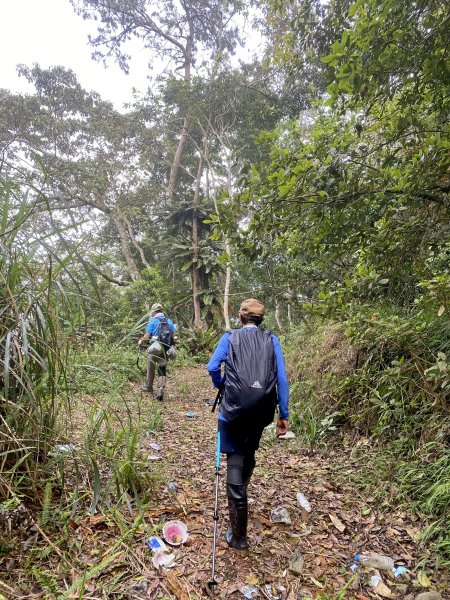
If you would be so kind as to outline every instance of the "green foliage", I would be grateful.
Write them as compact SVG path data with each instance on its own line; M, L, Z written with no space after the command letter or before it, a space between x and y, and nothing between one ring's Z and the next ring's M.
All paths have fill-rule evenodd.
M157 404L152 404L150 408L150 412L143 423L143 427L144 427L146 431L151 431L155 432L161 430L164 422L163 419L162 412L160 408Z
M43 502L42 500L41 523L42 525L46 525L49 519L50 512L52 499L52 481L47 481L45 485L44 491Z
M162 304L165 308L169 309L173 302L168 284L164 279L160 268L156 265L140 271L140 278L133 282L122 291L108 290L104 303L104 325L107 329L110 337L117 340L129 335L140 336L145 325L142 321L148 314L149 309L152 304L157 302Z
M286 352L289 369L297 381L291 388L291 424L308 444L320 443L331 434L347 435L351 427L372 439L372 444L379 446L379 452L361 456L361 461L377 474L376 482L369 479L361 483L367 486L376 485L380 498L391 492L391 482L395 482L397 502L406 504L418 513L428 518L430 524L424 536L434 545L438 562L449 562L448 534L450 458L447 446L449 419L447 410L449 394L448 385L448 363L439 348L447 350L450 343L449 324L433 313L426 315L421 311L408 315L393 314L385 305L376 312L373 306L359 306L339 325L312 320L286 337Z
M70 409L68 397L65 392L66 383L67 347L62 322L69 315L72 305L60 281L67 268L67 258L59 257L41 240L21 235L21 229L31 217L37 200L27 195L18 187L4 181L0 181L0 388L1 449L0 498L8 497L12 490L18 493L24 489L32 496L39 474L39 464L47 455L59 432L58 413Z
M67 370L67 381L72 392L91 394L104 394L121 398L121 393L129 381L137 380L140 376L137 366L137 350L130 345L99 342L86 349L73 347L70 351L70 363Z
M60 590L56 576L52 572L44 571L34 566L31 571L33 577L36 581L49 596L46 597L54 598L58 597Z
M205 329L201 328L183 329L180 344L180 348L183 349L182 352L187 354L194 362L204 363L208 361L211 354L215 348L219 340L219 336L216 330L212 328Z

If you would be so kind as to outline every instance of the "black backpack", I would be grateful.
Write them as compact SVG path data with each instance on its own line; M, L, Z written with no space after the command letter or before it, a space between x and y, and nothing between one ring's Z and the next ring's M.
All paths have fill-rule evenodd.
M160 343L167 348L172 346L173 342L172 333L170 326L166 318L159 319L160 322L158 329L157 338Z
M243 421L250 423L256 422L264 426L272 422L277 402L277 393L276 389L277 369L275 353L271 333L263 330L242 328L231 332L225 372L225 387L221 405L221 412L226 419L231 422Z

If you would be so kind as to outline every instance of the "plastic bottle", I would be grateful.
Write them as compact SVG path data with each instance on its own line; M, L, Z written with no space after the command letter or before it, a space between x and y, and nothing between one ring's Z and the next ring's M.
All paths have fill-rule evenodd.
M355 562L365 566L388 571L392 571L395 566L394 561L390 557L382 555L374 554L357 554L354 558Z

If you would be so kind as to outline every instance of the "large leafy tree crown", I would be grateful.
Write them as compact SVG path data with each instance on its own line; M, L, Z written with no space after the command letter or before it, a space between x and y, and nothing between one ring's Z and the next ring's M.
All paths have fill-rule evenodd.
M205 49L213 49L221 52L234 50L237 39L237 28L233 24L233 16L242 9L243 5L238 1L224 2L220 0L183 0L179 2L166 0L71 0L76 12L86 19L92 19L100 22L97 35L90 35L90 43L95 49L92 57L103 60L113 56L124 71L128 72L130 56L123 51L123 44L134 36L143 40L145 47L156 51L157 55L170 58L182 69Z

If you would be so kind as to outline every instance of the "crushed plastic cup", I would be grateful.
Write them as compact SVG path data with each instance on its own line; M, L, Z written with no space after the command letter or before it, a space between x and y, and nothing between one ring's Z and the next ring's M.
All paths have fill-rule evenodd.
M278 523L291 524L291 519L289 514L287 510L284 506L279 506L272 510L270 517L270 520L274 523Z
M167 552L159 551L154 553L153 558L153 563L156 568L164 567L165 568L170 568L174 565L175 559L175 555L166 553Z
M285 597L286 588L282 585L275 586L271 584L265 584L261 590L264 596L269 600L280 600Z
M169 549L161 538L157 536L151 536L147 541L146 543L149 548L154 552L169 552Z
M79 448L76 445L72 444L59 444L54 447L54 453L56 454L60 454L64 453L73 452Z
M382 581L382 580L381 576L377 575L374 575L370 577L370 586L374 588L378 586Z
M255 587L247 585L245 585L239 590L243 595L246 599L251 600L258 597L258 589Z
M187 540L188 536L188 531L186 526L183 522L176 520L172 521L169 521L164 525L163 530L163 535L166 542L173 546L178 546L182 544Z
M308 500L304 495L303 493L299 492L298 492L296 496L297 501L300 507L306 511L307 512L311 512L311 506Z

